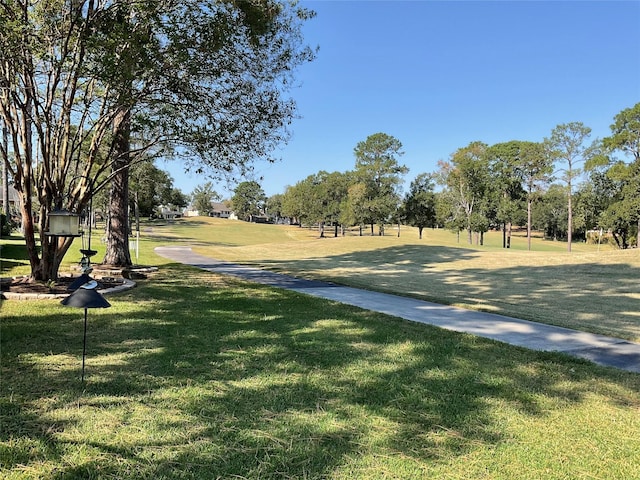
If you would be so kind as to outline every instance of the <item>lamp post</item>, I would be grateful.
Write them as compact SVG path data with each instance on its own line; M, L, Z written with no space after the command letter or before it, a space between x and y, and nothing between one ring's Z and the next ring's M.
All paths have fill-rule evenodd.
M82 361L82 369L81 380L84 384L86 348L87 320L87 313L89 308L107 308L111 306L109 302L96 290L97 282L91 279L79 287L72 293L61 301L61 304L65 306L84 308L83 350Z

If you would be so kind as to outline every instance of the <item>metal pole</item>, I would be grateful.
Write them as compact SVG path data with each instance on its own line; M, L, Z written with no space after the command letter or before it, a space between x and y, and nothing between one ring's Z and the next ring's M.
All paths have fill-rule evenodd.
M82 383L84 383L85 367L86 345L87 322L87 308L85 308L84 311L84 324L83 345L82 370L82 374L81 379Z

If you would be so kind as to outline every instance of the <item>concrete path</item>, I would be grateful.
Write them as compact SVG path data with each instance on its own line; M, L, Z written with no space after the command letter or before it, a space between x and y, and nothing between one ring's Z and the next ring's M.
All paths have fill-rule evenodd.
M462 309L404 297L340 286L326 282L305 280L259 269L216 260L193 253L189 247L157 247L156 253L166 258L213 272L235 276L249 281L286 289L351 305L417 322L428 324L455 331L468 333L535 350L561 352L603 365L640 373L640 344L614 338L487 313Z

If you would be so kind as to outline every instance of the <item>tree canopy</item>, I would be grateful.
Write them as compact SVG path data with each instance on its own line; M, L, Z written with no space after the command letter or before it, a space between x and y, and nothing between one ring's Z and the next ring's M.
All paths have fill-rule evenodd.
M180 157L186 167L218 176L246 174L256 159L270 160L273 149L288 138L287 126L295 114L295 103L287 96L297 66L313 58L314 52L302 43L301 24L314 13L284 1L268 0L262 2L163 0L151 0L144 2L80 0L56 0L44 3L15 0L0 3L0 116L8 129L13 158L4 147L0 151L22 197L24 228L33 277L42 280L56 277L59 264L73 239L56 237L40 237L41 255L36 243L36 230L46 231L50 211L63 207L76 213L85 208L91 197L129 167L142 154ZM39 226L34 225L34 198L39 206ZM120 196L128 192L124 184Z
M361 212L363 216L357 220L362 223L371 223L372 228L375 223L382 225L396 212L399 206L403 177L408 171L407 167L399 163L399 158L404 154L401 142L394 137L385 133L376 133L367 137L367 139L358 143L354 149L354 154L356 158L354 173L356 180L363 185L364 195L359 199L362 203L357 210Z
M241 183L234 189L234 194L231 199L231 204L235 214L240 218L249 221L255 216L262 215L266 198L265 194L259 183L255 181L246 181Z

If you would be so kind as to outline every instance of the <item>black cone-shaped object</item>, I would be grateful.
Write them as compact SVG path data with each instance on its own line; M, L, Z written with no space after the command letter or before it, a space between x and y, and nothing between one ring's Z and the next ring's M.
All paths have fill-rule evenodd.
M98 292L95 289L96 283L90 280L91 282L83 284L87 286L91 285L93 288L85 288L81 287L77 289L72 293L61 301L62 305L74 307L84 308L84 321L83 344L82 371L81 381L84 383L86 348L87 318L87 310L90 308L107 308L111 306L109 302Z
M78 288L75 291L61 301L61 304L67 306L83 308L107 308L111 306L109 302L98 292L94 289Z

